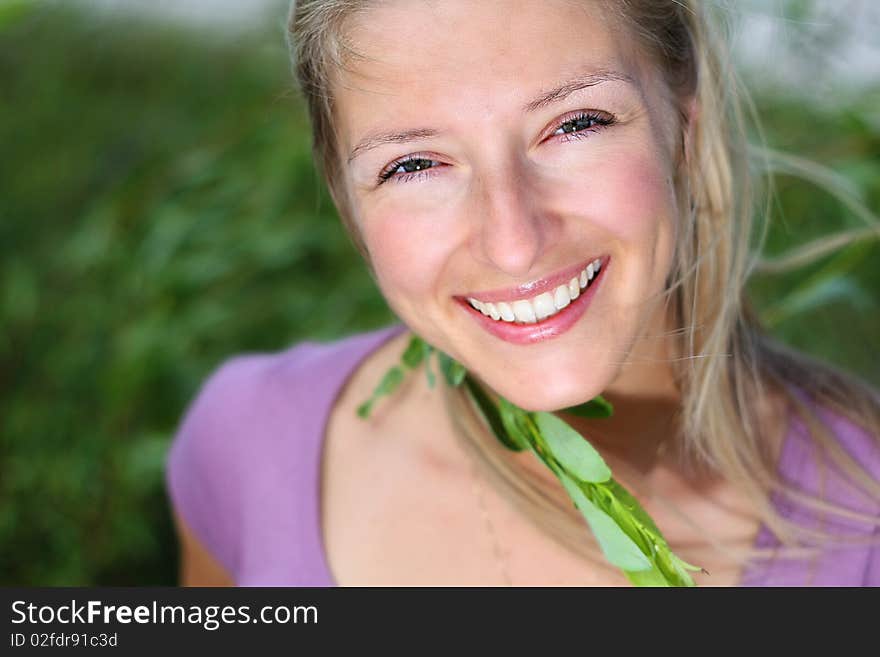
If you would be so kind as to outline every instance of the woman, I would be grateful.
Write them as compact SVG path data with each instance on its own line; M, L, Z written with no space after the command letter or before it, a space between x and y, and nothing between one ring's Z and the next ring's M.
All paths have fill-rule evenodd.
M174 443L167 476L183 547L182 582L189 584L340 585L397 584L620 585L628 582L603 556L552 473L530 454L509 452L498 444L460 389L429 386L424 377L411 377L365 421L355 413L385 371L397 363L413 332L464 365L481 386L529 411L553 411L591 440L619 481L639 499L678 556L705 569L693 577L698 585L880 584L880 548L876 544L880 511L880 404L875 391L856 379L778 345L762 332L742 291L754 263L748 250L753 211L734 81L700 2L445 0L439 3L312 0L294 3L289 22L297 74L311 113L316 160L343 220L401 325L327 344L302 343L282 353L234 358L211 377L188 412ZM601 395L614 405L612 418L583 418L561 411Z

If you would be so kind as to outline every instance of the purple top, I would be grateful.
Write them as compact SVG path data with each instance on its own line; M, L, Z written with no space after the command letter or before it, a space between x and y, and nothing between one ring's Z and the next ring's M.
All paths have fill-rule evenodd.
M244 355L230 359L209 377L188 410L172 444L166 468L166 482L173 507L239 586L336 586L325 556L320 519L320 479L324 431L334 400L359 363L382 344L407 329L401 324L331 342L302 342L280 353ZM777 560L743 572L741 586L880 586L880 545L828 549L813 565ZM821 478L812 461L800 421L794 417L781 454L780 473L813 492ZM828 420L844 446L880 480L880 447L862 429L822 410L823 419ZM825 482L828 498L862 512L880 516L880 504L857 493L835 469L828 469ZM850 521L831 524L845 533L880 538L880 533L864 523ZM815 518L776 500L776 504L788 517L815 525ZM755 545L763 547L779 544L762 524Z

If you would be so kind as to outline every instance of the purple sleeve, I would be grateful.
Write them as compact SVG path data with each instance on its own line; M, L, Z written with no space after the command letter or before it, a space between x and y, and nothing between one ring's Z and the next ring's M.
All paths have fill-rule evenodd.
M798 503L790 498L773 495L779 511L796 523L840 537L852 537L856 542L841 541L825 550L822 554L806 563L802 560L773 557L767 566L749 573L743 583L749 586L855 586L880 584L880 546L876 542L880 534L876 525L854 517L843 517L837 514L823 514ZM818 453L801 418L795 415L780 459L780 473L790 484L811 496L818 495L826 501L872 519L880 517L880 502L853 481L841 467ZM838 439L839 446L863 467L875 481L880 481L880 441L860 426L825 408L817 409L820 419ZM758 547L778 547L778 540L762 529ZM802 401L813 403L799 390ZM864 544L873 539L874 544Z
M248 358L236 358L227 362L209 377L188 409L172 443L166 466L166 483L173 508L208 550L231 575L237 574L239 557L237 541L241 527L241 497L239 493L241 481L241 451L247 443L239 439L251 390L247 383L252 365Z
M863 429L846 420L842 420L843 427L842 431L843 443L854 457L864 466L875 482L880 482L880 440ZM880 587L880 525L876 525L871 533L874 543L868 548L867 561L863 582L864 586ZM880 519L880 502L876 500L862 508L873 514L875 519Z
M880 482L880 440L858 425L843 417L821 408L820 414L839 438L841 446L864 468L875 482ZM864 535L874 543L861 550L852 550L852 566L857 569L861 563L861 579L854 573L853 581L841 580L847 585L880 586L880 526L855 522L847 523L844 532ZM831 493L831 500L875 519L880 518L880 502L859 486L854 485L843 472L835 466L829 469L826 483ZM828 559L829 570L842 574L849 566L846 553L841 552L836 560ZM860 553L864 555L861 560L856 556Z
M302 342L282 352L239 356L228 361L209 377L189 407L173 440L166 465L166 484L172 507L239 586L328 586L334 584L324 552L320 513L320 479L324 430L332 402L358 362L384 341L405 329L397 325L327 343Z
M875 545L869 556L869 561L865 578L864 585L874 587L880 587L880 528L874 532L874 538L878 545Z

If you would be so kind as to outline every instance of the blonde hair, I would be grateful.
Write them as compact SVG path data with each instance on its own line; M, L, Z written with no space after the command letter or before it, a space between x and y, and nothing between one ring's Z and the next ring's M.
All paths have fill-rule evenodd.
M705 468L737 486L751 501L755 513L784 546L780 556L812 558L831 543L852 539L790 521L771 502L773 495L786 497L828 520L828 514L880 527L880 519L824 500L824 487L814 496L780 476L776 443L761 422L772 398L781 400L786 419L791 412L804 423L819 468L838 467L871 501L880 502L880 482L843 447L817 412L817 405L842 416L866 432L873 446L880 446L880 396L864 380L784 346L765 332L745 295L746 284L754 270L801 266L826 252L813 244L786 259L770 263L759 258L767 231L770 193L760 208L751 167L757 161L765 172L780 163L803 174L816 170L798 160L749 146L746 136L747 118L758 127L749 99L739 83L724 47L724 25L716 25L705 3L694 0L645 1L603 0L600 4L635 40L666 83L677 106L681 127L688 120L687 101L694 98L699 113L688 141L680 129L676 191L684 213L664 300L675 322L673 370L681 395L680 448L696 468ZM332 85L335 72L357 54L345 41L345 21L372 6L367 0L298 0L291 5L287 34L296 76L310 113L315 161L355 245L370 265L369 254L355 226L334 131ZM572 551L599 564L603 561L569 500L520 466L519 458L499 444L462 388L445 389L444 398L463 445L476 457L502 493L531 520ZM847 235L840 243L878 234L876 218L862 207L861 215L869 221L868 231ZM769 553L761 550L733 554L704 533L715 546L743 564Z

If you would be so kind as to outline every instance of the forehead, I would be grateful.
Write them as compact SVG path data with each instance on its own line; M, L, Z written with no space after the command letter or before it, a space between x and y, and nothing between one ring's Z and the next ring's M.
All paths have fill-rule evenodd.
M346 68L337 75L333 92L342 123L340 136L347 137L373 125L377 116L405 121L407 113L416 112L423 118L426 112L493 113L502 108L516 108L557 81L593 71L613 71L636 78L638 73L627 58L630 53L619 34L601 15L598 1L579 0L447 0L439 1L391 0L355 15L346 26L346 41L356 55L348 59Z

